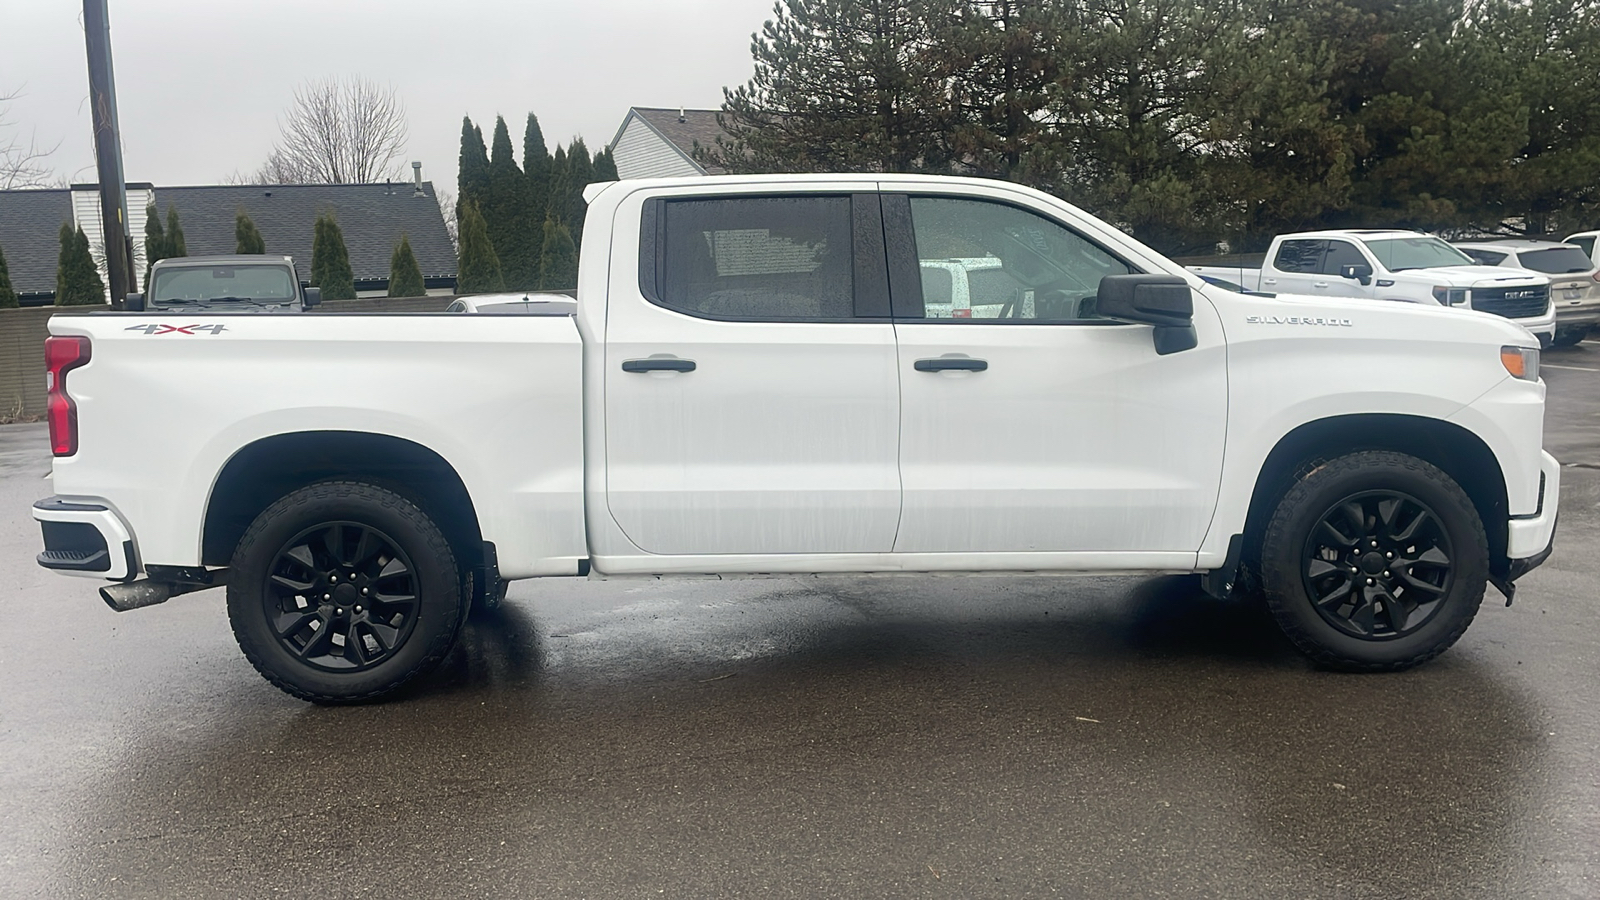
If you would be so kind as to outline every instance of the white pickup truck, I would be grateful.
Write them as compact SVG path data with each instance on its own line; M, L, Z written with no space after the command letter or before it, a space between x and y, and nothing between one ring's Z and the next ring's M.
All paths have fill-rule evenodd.
M1437 237L1412 231L1394 230L1332 230L1279 235L1273 240L1262 268L1191 266L1199 275L1236 283L1246 290L1323 297L1351 297L1464 307L1506 317L1529 329L1548 348L1555 335L1555 313L1548 277L1483 265Z
M388 694L434 667L450 648L472 603L497 603L507 579L801 573L1197 573L1206 592L1262 595L1293 642L1322 665L1353 670L1403 669L1442 653L1469 625L1490 582L1510 598L1514 580L1547 557L1554 537L1561 470L1541 446L1544 403L1537 342L1509 320L1458 309L1331 298L1249 296L1214 287L1083 211L1029 188L987 180L840 175L644 180L590 186L576 314L544 316L381 315L57 314L47 346L54 496L37 504L46 568L110 581L100 594L117 611L225 583L230 622L248 659L280 689L319 703L355 702ZM962 316L949 301L928 304L924 281L947 261L1005 276L971 279Z

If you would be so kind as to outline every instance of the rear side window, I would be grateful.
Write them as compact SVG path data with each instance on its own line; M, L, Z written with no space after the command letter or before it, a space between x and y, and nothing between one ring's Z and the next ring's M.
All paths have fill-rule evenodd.
M1280 271L1294 273L1318 273L1324 252L1325 242L1318 240L1288 240L1281 243L1273 266Z
M1596 241L1595 237L1591 236L1583 236L1569 239L1565 242L1581 247L1584 252L1592 257Z
M744 197L666 201L662 214L656 303L683 312L712 318L785 320L848 319L855 313L850 197L810 196L804 197Z
M1479 265L1497 266L1506 258L1507 254L1493 251L1464 247L1457 247Z
M1576 247L1555 247L1553 248L1519 252L1518 257L1523 266L1534 271L1549 274L1572 274L1588 272L1595 267L1586 253Z

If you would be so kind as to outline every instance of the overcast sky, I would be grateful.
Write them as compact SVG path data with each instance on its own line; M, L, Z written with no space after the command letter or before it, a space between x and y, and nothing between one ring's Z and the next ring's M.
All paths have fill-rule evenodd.
M424 177L454 190L461 116L469 114L489 138L496 113L506 117L520 161L523 124L528 111L537 114L550 147L581 134L592 151L611 141L629 106L715 108L723 87L744 83L751 75L750 37L771 14L771 0L362 0L108 0L126 178L163 185L214 184L235 171L254 172L276 139L278 114L290 104L295 86L307 78L357 74L396 88L408 111L409 137L406 159L422 160ZM0 41L0 93L22 88L24 96L10 104L8 119L46 144L61 143L49 162L58 174L79 183L95 181L81 5L77 0L3 0L4 37Z

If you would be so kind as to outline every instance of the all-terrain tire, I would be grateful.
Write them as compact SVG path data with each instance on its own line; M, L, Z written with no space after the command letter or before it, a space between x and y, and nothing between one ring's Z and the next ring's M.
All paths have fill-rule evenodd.
M1404 670L1429 660L1451 647L1470 625L1481 603L1489 573L1487 541L1482 521L1470 498L1450 476L1425 461L1397 452L1364 450L1321 462L1302 475L1281 498L1264 532L1260 566L1261 584L1269 610L1290 640L1316 663L1339 670L1376 672Z
M436 668L455 642L467 612L468 599L449 543L435 523L409 500L386 489L359 482L323 482L293 491L267 507L249 526L234 551L227 590L228 611L234 634L247 658L264 678L289 694L318 704L349 704L378 700ZM384 590L401 599L386 605ZM372 554L365 563L355 557ZM321 656L302 655L317 649Z

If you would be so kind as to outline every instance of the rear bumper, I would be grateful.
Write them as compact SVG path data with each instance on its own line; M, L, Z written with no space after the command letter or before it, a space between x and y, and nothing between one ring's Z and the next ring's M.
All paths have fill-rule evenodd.
M1507 554L1514 572L1520 562L1522 573L1543 562L1549 554L1555 532L1559 503L1561 470L1558 462L1549 452L1541 452L1541 494L1537 510L1531 515L1515 517L1508 521Z
M119 581L131 580L140 573L132 533L116 513L106 506L96 503L50 497L33 504L33 518L41 524L44 549L36 558L40 566L63 574Z

